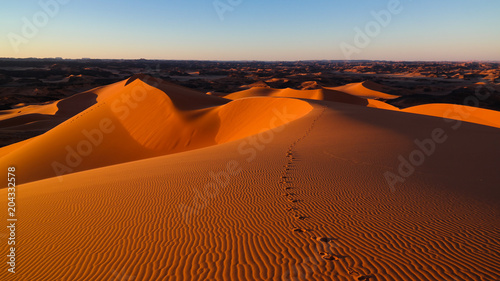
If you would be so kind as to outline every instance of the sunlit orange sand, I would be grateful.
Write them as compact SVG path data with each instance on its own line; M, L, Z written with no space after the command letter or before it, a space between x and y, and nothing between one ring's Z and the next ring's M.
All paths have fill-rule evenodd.
M92 91L86 109L43 135L2 149L0 161L3 170L16 165L18 220L18 266L16 275L1 270L0 280L498 280L500 276L499 153L499 128L464 122L457 128L445 119L400 111L363 93L356 94L324 89L303 91L255 88L218 98L145 76L137 77ZM32 109L42 115L55 115L61 102ZM1 204L6 206L7 189L0 191ZM2 234L3 252L7 252L6 230ZM6 212L1 212L1 219L6 222Z

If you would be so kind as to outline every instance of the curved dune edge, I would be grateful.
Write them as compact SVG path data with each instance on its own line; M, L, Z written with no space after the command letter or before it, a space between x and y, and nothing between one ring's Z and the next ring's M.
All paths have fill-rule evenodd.
M23 261L16 275L0 270L0 280L168 280L174 277L184 280L495 280L500 274L498 197L490 196L497 188L499 176L495 169L484 169L485 163L495 167L500 160L493 153L500 140L494 129L467 124L421 167L419 175L410 177L392 193L382 176L385 171L397 169L397 157L401 154L408 155L414 147L413 140L427 134L442 123L432 118L353 106L322 103L304 117L289 123L268 143L261 143L261 151L246 140L231 142L196 150L86 171L45 180L19 186L17 201L22 209L19 215L19 256ZM0 203L6 205L7 192L4 188L0 193ZM414 126L408 135L402 135L409 123ZM490 205L480 201L488 197L496 202ZM6 212L1 212L0 219L6 220ZM471 133L477 134L475 140L467 137ZM254 148L255 155L244 151ZM477 200L466 191L474 193ZM485 180L479 187L479 179ZM243 154L239 148L243 143Z
M92 89L91 90L76 94L67 98L42 105L30 105L9 110L4 110L0 116L0 130L5 131L35 130L48 130L53 128L63 122L88 108L109 96L124 86L127 80Z
M400 111L411 113L431 116L444 118L462 121L500 128L500 112L481 108L452 104L426 104L403 109Z
M353 83L341 86L335 87L328 87L328 89L339 91L356 96L369 99L394 99L400 97L398 96L384 93L385 88L389 88L370 81L365 81L358 83Z
M21 146L15 145L4 150L10 152L0 159L1 166L7 167L13 163L32 172L19 175L18 181L24 183L36 180L142 159L191 150L239 139L281 126L307 114L313 107L306 102L292 99L255 98L232 102L224 105L212 106L212 101L220 102L219 98L205 99L205 94L200 94L202 101L209 101L205 105L210 107L192 110L181 110L175 106L175 98L183 95L166 89L167 93L153 87L139 79L135 79L96 104L44 134L30 140ZM191 103L197 102L191 98Z
M5 120L24 115L32 114L49 115L53 115L58 111L57 104L57 100L56 102L52 102L47 104L41 105L29 105L8 110L3 110L1 115L0 116L0 122Z
M337 102L360 105L366 106L368 103L367 99L358 97L338 91L329 89L299 90L289 88L283 89L278 89L257 87L227 95L223 98L234 100L251 97L263 96L270 97L279 97L294 98L318 100L330 101Z

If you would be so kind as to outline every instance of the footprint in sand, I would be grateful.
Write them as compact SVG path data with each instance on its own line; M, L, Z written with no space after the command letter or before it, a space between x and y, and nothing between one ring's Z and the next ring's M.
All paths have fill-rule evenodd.
M304 233L310 231L307 229L300 228L298 227L294 227L293 230L293 232L300 233Z
M323 258L325 260L334 260L336 261L340 259L335 255L331 254L330 254L323 252L320 253L322 259Z
M341 259L347 258L347 256L345 256L334 254L327 253L325 252L321 252L320 254L323 259L328 260L332 260L337 261Z
M306 216L303 216L296 214L295 213L294 218L299 220L303 220L307 218Z
M317 237L313 236L310 238L319 242L328 243L339 240L336 238L321 237Z

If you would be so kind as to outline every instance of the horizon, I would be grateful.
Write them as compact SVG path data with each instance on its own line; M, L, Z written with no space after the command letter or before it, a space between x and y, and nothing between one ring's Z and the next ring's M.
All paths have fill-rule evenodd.
M495 62L500 61L500 40L495 26L500 25L500 20L494 13L500 9L500 3L491 1L474 2L466 1L443 1L437 4L431 1L393 0L362 1L362 6L344 1L333 3L323 0L311 4L296 0L285 4L280 2L211 0L207 1L198 0L190 3L156 3L152 1L138 3L111 1L100 3L94 0L83 3L69 0L30 0L22 3L16 2L7 3L5 9L10 13L0 19L0 23L5 27L0 42L0 57L11 58L53 58L79 59L83 58L129 60L143 58L149 60L251 61L318 61L327 60L350 61L398 61Z
M347 60L325 59L317 59L285 60L230 60L204 59L158 59L132 58L128 59L120 58L74 58L52 57L0 57L0 60L53 60L74 61L83 60L81 61L90 60L113 61L163 61L167 62L174 61L183 61L187 62L191 61L204 62L255 62L276 63L283 62L287 63L300 62L340 62L344 63L367 62L376 62L399 63L433 63L431 62L440 63L500 63L500 60L377 60L365 59Z

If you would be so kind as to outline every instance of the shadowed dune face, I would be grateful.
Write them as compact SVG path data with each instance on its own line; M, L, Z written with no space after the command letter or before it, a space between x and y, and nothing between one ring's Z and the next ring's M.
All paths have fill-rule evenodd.
M138 79L147 84L168 94L175 108L182 110L189 110L202 109L211 106L223 105L229 102L228 100L220 97L210 95L188 88L143 74L137 74L128 79L125 86L132 83Z
M31 105L3 111L0 117L0 146L4 146L39 135L55 127L69 118L77 114L96 103L97 94L88 91L57 101L42 105Z
M307 114L312 108L307 102L291 99L254 98L231 102L224 99L186 90L181 87L159 82L163 91L150 85L155 81L151 80L146 83L136 78L121 87L113 85L113 93L106 93L107 97L46 133L10 150L6 148L9 153L0 160L4 167L14 163L36 172L19 176L19 182L26 182L125 162L191 150L239 139L281 126ZM76 102L76 100L67 101L65 105ZM196 105L189 110L190 104ZM88 95L77 97L84 99Z
M46 105L36 106L31 105L20 108L5 111L0 117L0 127L2 131L28 129L25 125L36 123L36 128L39 130L49 129L71 117L83 111L97 103L97 95L91 92L84 92L59 101L54 102ZM46 122L47 126L42 126L43 122L38 121L52 121L50 122Z
M90 92L84 92L86 93L77 94L68 98L58 101L57 104L58 111L54 114L57 116L59 115L66 116L73 116L78 113L83 111L97 103L97 94Z

